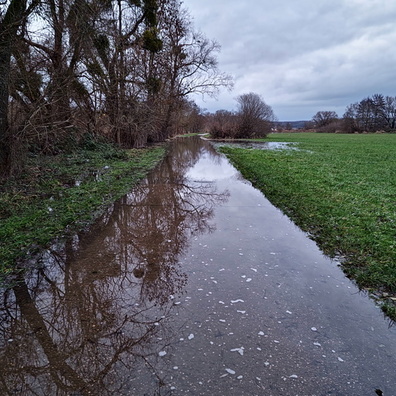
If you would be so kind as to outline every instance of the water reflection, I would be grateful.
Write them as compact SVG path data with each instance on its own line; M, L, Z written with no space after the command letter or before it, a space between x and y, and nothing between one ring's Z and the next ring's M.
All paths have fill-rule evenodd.
M6 395L113 395L134 394L134 384L145 382L160 395L164 381L162 352L175 336L177 329L172 328L172 316L177 315L178 306L174 304L175 296L182 294L188 278L178 261L181 254L185 253L193 236L212 232L216 226L211 222L214 207L228 200L228 191L217 191L215 186L202 180L191 180L188 171L203 155L216 165L217 155L210 145L195 139L179 140L158 169L149 176L139 187L109 208L91 232L78 234L65 243L59 243L41 255L25 276L17 275L14 288L2 291L0 353L2 364L0 372L0 393Z

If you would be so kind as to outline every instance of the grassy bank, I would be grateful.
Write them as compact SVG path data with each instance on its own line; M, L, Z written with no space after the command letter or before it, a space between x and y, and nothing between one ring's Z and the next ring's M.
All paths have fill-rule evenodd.
M31 156L28 160L24 173L17 178L11 179L0 185L0 274L6 274L14 268L17 261L48 245L54 238L84 227L97 217L106 206L126 193L154 167L164 155L166 149L162 147L134 150L119 150L107 144L96 144L89 150L81 150L69 155L47 156Z
M381 134L373 135L351 135L299 133L297 134L271 134L267 141L295 142L300 150L249 150L226 148L222 149L247 179L251 180L256 187L263 191L270 201L285 212L293 221L310 234L324 252L332 256L340 255L344 257L344 270L351 278L355 279L360 287L372 290L386 302L382 308L396 320L396 309L393 303L396 290L396 135Z

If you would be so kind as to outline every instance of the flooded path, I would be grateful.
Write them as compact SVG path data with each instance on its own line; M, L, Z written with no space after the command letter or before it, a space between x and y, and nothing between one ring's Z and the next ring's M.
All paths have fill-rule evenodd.
M197 138L176 140L168 157L141 185L112 206L89 233L77 235L67 243L55 245L38 259L36 266L10 290L2 292L0 338L0 395L108 396L113 395L247 395L280 396L337 395L368 396L396 394L396 327L391 327L378 308L345 277L335 263L323 256L314 243L237 173L223 156L217 154L210 144Z

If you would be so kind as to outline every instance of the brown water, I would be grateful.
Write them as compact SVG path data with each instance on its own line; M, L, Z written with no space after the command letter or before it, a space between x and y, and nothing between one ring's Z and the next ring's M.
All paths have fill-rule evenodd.
M256 190L208 143L195 137L175 141L168 157L142 184L113 205L89 233L76 235L71 241L56 244L34 262L34 267L12 288L2 292L0 339L0 395L178 395L319 395L375 395L378 388L386 395L396 395L396 332L373 303L345 278L336 263L323 256L314 243Z

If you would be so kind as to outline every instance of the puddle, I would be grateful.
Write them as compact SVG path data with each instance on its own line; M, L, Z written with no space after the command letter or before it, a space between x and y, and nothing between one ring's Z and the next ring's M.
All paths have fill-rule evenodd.
M75 235L73 239L53 246L34 262L30 271L11 289L2 291L0 337L1 376L0 395L223 395L375 395L376 388L391 396L396 388L396 329L391 327L378 308L347 279L337 265L322 254L313 242L238 174L224 156L218 154L210 143L198 138L176 139L167 159L141 185L111 206L90 232Z
M299 150L296 143L290 142L253 142L249 141L245 142L237 141L233 142L227 141L212 141L213 147L225 147L240 148L247 149L270 150Z

